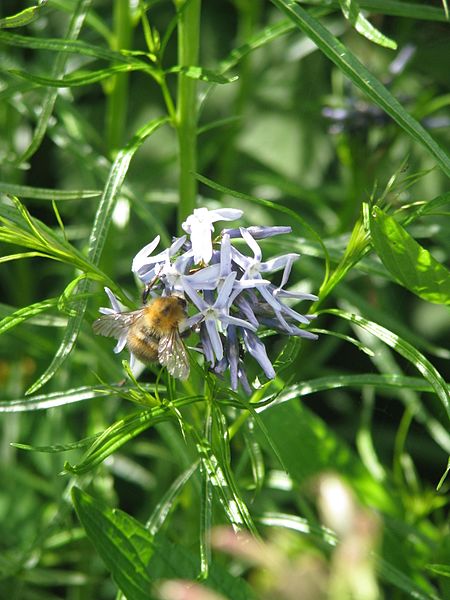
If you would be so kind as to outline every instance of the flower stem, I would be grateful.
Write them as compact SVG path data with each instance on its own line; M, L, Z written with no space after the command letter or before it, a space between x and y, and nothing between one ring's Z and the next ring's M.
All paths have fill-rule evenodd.
M129 77L128 73L124 73L111 78L111 85L106 110L106 135L107 149L111 154L122 146L127 114L128 96L128 81ZM113 21L114 30L113 45L113 50L128 49L131 47L132 33L132 28L129 5L129 0L115 0L114 4Z
M180 225L195 208L197 192L197 181L195 175L197 164L197 112L196 81L180 72L178 78L177 103L177 128L179 148L179 194L178 221ZM200 24L201 0L175 0L178 13L178 63L181 67L198 65Z

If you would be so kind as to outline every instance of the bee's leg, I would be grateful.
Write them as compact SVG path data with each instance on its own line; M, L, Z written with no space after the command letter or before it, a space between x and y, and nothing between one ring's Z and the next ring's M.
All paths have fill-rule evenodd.
M154 278L148 283L146 285L143 291L142 296L142 301L144 305L146 303L150 292L152 288L158 280L160 276L161 271L163 267L161 267L160 271L156 274Z

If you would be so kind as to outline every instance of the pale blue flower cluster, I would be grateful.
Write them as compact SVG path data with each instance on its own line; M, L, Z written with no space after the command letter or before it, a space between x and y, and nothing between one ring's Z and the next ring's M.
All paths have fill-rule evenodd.
M200 350L214 372L220 375L229 369L232 389L237 389L239 382L250 393L250 387L244 370L243 355L247 352L258 362L267 378L275 378L275 372L263 343L258 336L263 328L273 329L285 334L316 340L316 335L297 326L308 325L312 317L303 315L283 303L283 299L316 300L316 295L285 291L293 263L300 255L291 253L263 261L262 251L257 240L291 232L291 227L255 227L224 229L212 239L213 223L220 221L233 221L241 218L243 211L235 209L223 209L211 210L200 208L195 210L181 226L187 234L174 239L170 247L154 255L160 240L159 235L135 256L132 265L132 271L150 290L150 295L167 295L176 293L184 296L190 305L192 314L183 325L184 330L195 329L200 335ZM276 286L265 277L282 269L281 283ZM250 254L241 252L231 242L239 238L244 241Z

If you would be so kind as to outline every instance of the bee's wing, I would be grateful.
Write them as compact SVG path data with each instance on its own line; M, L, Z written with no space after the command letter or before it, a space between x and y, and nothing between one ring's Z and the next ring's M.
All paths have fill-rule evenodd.
M93 322L93 329L96 334L108 337L120 338L122 334L124 334L137 319L141 317L143 313L143 308L135 311L112 313L104 315Z
M174 377L183 380L187 379L189 375L190 369L189 359L187 351L177 329L174 329L171 333L162 336L159 342L158 353L158 358L160 363L167 368L168 372Z

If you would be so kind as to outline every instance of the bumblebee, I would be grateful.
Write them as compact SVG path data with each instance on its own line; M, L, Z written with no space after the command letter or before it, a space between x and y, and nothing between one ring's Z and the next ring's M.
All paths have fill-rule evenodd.
M109 337L120 338L126 334L126 344L130 352L139 360L144 363L157 362L166 367L168 371L173 377L183 380L188 378L190 370L188 354L179 331L180 324L186 319L187 314L186 310L187 304L184 298L176 295L153 298L148 304L135 311L121 312L106 314L94 321L93 329L96 334Z

